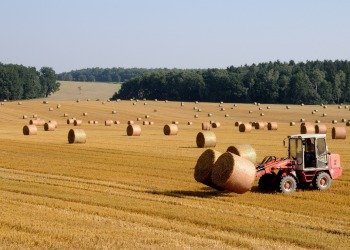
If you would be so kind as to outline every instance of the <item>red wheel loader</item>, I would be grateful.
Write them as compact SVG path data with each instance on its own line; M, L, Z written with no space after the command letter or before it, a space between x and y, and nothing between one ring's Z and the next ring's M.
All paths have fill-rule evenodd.
M258 184L259 189L267 191L277 190L283 193L292 193L298 188L306 188L311 184L319 190L325 190L330 188L332 180L341 176L342 172L342 168L339 154L335 154L328 152L328 148L326 142L326 134L300 134L288 136L284 141L284 145L288 144L288 158L277 158L274 156L266 156L263 160L256 168L256 176L260 178Z

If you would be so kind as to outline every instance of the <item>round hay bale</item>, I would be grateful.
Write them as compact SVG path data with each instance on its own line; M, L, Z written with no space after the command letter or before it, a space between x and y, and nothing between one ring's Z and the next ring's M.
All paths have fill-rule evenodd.
M177 121L172 121L172 124L178 125L180 123Z
M25 125L23 128L23 134L26 135L37 135L37 129L36 125Z
M164 135L177 135L178 131L178 126L175 124L169 124L165 125L163 129Z
M225 111L225 108L223 107L219 110L221 111Z
M305 120L306 119L302 118L301 117L300 122L305 122Z
M56 129L58 125L57 121L53 120L49 120L49 123L54 124L54 125Z
M181 106L184 106L184 104L185 103L181 102Z
M327 132L327 128L326 124L319 124L315 125L315 133L318 134L326 134Z
M325 109L327 109L327 106L325 105L322 107Z
M68 117L70 115L68 113L64 113L63 115L64 117Z
M212 128L219 128L221 126L220 122L214 122L210 125L212 125Z
M323 113L323 117L326 117L328 115L325 113Z
M202 125L202 130L210 130L210 123L208 122L203 122Z
M198 104L198 101L195 101L195 104Z
M54 109L55 108L51 107L50 106L49 111L53 111Z
M252 128L252 125L248 123L243 123L239 125L239 132L251 132Z
M265 122L256 122L255 125L255 129L264 129L265 127Z
M337 120L332 120L332 124L337 124Z
M83 116L87 116L88 114L89 113L85 112L84 111Z
M233 107L237 107L237 104L233 104Z
M130 120L126 123L129 125L133 125L134 123L134 121Z
M68 135L68 141L70 144L75 143L86 143L86 134L84 130L82 129L70 129Z
M94 124L94 121L93 120L89 120L88 123L89 124Z
M259 106L259 110L262 110L264 108L260 107Z
M18 102L18 105L22 105L22 102Z
M276 122L269 122L267 126L268 128L268 130L277 130L278 128L278 123Z
M229 117L229 114L225 114L225 117Z
M198 108L197 111L198 112L202 112L202 109Z
M196 113L194 116L194 118L198 118L199 117Z
M208 117L211 117L213 115L210 113L208 113Z
M54 131L55 129L55 124L51 123L45 123L44 126L44 130L47 131Z
M82 124L82 120L74 120L74 126L81 126Z
M135 107L136 103L136 102L134 102L133 104Z
M344 127L333 127L332 130L332 139L346 139L346 128Z
M249 110L249 114L253 113L253 111L251 110Z
M301 126L300 131L301 134L315 134L315 127L312 125L307 125L309 124Z
M168 100L165 100L165 103L168 103Z
M240 121L236 121L235 124L236 128L237 127L241 124L243 123Z
M23 119L27 119L29 117L27 115L23 115L22 117Z
M350 121L348 121L347 123L346 121L346 126L350 126Z
M106 104L105 100L104 102L103 100L102 104Z
M105 126L112 126L113 122L114 124L113 120L105 120Z
M95 120L94 123L94 124L98 124L99 122Z
M43 104L48 104L49 102L45 100L44 99Z
M140 136L141 132L141 127L138 125L133 124L129 124L127 127L127 135L130 136Z
M118 111L114 110L113 109L112 114L116 114L117 112Z
M286 109L290 109L290 106L286 106Z
M253 163L248 160L244 158L229 152L225 152L216 161L212 170L211 178L213 183L218 186L228 191L234 192L240 194L244 193L251 189L255 178L256 169Z
M307 126L305 125L311 126L312 125L311 122L303 122L299 125L302 126Z
M138 116L137 121L141 121L142 119L143 118L139 117Z
M347 121L347 119L343 118L341 121L344 123L348 122Z
M33 118L38 118L37 114L33 114L32 117Z
M37 119L31 119L29 122L30 125L43 126L45 124L45 120Z
M148 115L143 116L146 118L144 119L147 119L151 117Z
M147 102L144 102L144 106L148 105L147 104Z
M264 113L260 113L260 116L264 116Z
M143 121L143 125L149 125L149 121Z
M76 102L79 103L80 101L80 99L77 99Z
M315 123L320 123L322 121L318 120L315 120Z
M342 106L338 106L338 109L342 109Z
M120 123L120 121L116 121L118 120L114 121L114 124L119 125Z
M197 107L195 106L194 105L193 110L197 110Z
M200 132L197 134L196 141L197 147L201 148L214 147L216 146L216 135L211 131L202 131L204 132Z
M187 125L191 125L194 124L190 121L188 121Z
M56 108L59 109L61 108L61 104L57 104Z
M295 126L296 123L292 121L290 122L290 126Z
M149 121L149 125L154 125L154 122L153 121Z
M242 157L248 160L254 164L256 164L256 161L257 157L255 149L249 144L237 144L235 145L229 146L226 151Z

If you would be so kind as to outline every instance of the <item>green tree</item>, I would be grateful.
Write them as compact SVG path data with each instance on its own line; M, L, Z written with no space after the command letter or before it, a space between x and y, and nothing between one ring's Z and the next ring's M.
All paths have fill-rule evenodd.
M52 93L58 90L59 90L60 84L60 83L56 81L56 76L55 72L52 68L48 67L42 67L40 70L40 81L42 94L46 97L47 97Z

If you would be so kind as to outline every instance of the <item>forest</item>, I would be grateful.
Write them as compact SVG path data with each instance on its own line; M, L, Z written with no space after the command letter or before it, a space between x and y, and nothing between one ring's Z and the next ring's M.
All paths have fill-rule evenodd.
M180 101L197 101L216 102L220 101L229 102L238 102L245 103L250 102L295 104L344 103L350 102L350 61L332 61L328 60L322 61L310 61L296 63L292 60L288 62L280 62L280 61L241 66L237 67L231 66L225 69L187 70L181 70L159 71L147 72L143 75L128 80L123 83L119 92L114 94L112 99L127 99L131 98L142 99L158 99Z
M38 72L35 67L26 67L21 65L9 64L4 64L0 63L0 100L12 100L31 99L41 97L48 97L52 93L60 89L60 83L56 81L56 73L52 68L48 67L42 67Z

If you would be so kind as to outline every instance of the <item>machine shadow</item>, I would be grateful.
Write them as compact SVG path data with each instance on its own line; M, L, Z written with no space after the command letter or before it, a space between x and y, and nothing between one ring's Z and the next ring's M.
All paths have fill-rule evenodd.
M226 196L230 193L229 192L221 191L214 190L210 188L202 188L203 191L198 191L180 190L160 191L147 191L147 193L158 195L162 195L180 198L191 197L208 198L222 196Z

